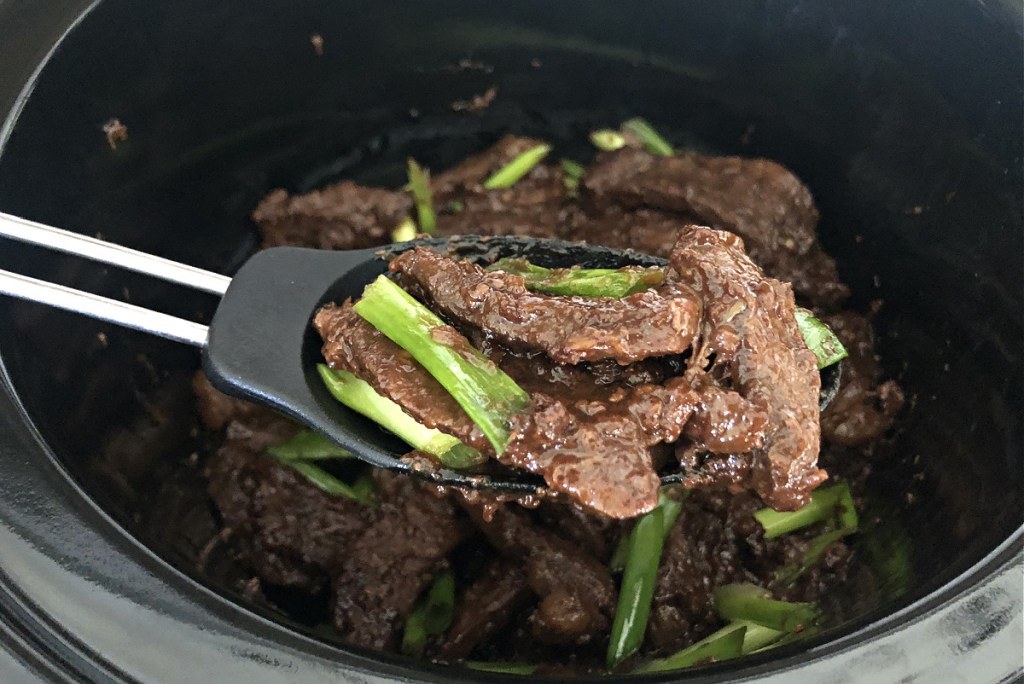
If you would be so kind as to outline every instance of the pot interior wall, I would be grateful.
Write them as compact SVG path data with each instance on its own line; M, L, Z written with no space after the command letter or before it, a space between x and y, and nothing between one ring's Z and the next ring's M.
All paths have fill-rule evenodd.
M99 5L62 46L40 78L0 156L0 209L229 274L256 246L248 212L270 188L305 191L342 177L389 185L402 184L407 155L439 170L511 131L549 138L563 157L588 158L587 131L643 114L672 140L695 149L773 158L789 166L812 188L822 214L821 235L862 310L882 299L877 321L888 374L899 379L911 398L890 451L873 466L872 510L885 519L866 537L891 550L901 537L910 541L915 593L927 591L980 558L1020 525L1022 460L1021 100L1019 35L970 3L936 3L911 9L898 3L722 3L650 3L628 10L616 2L416 3L293 2L143 3L109 0ZM0 351L19 398L63 465L132 531L134 513L166 472L197 448L188 381L199 360L194 350L33 305L2 300ZM214 300L119 272L5 243L0 267L50 279L186 317L208 319ZM451 103L483 92L497 85L496 101L481 114L453 113ZM100 127L113 116L127 124L128 138L111 150ZM886 598L895 606L909 578L892 577ZM492 69L453 67L467 56ZM313 53L311 34L324 36L323 56Z

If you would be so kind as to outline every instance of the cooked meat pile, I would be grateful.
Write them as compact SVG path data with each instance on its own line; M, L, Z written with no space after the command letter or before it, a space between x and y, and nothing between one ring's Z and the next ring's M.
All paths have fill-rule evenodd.
M430 637L424 656L449 663L467 659L541 663L586 673L602 663L615 610L617 579L608 561L637 516L657 505L660 467L683 468L690 493L666 539L641 657L668 655L720 628L710 590L731 581L769 585L776 568L801 554L812 534L795 533L768 540L752 514L765 504L782 511L801 508L832 466L859 493L874 442L886 433L903 401L898 385L881 380L868 318L840 308L849 291L816 238L817 211L807 188L788 170L772 161L690 154L662 158L632 147L598 154L572 191L558 165L540 164L509 189L486 190L484 178L541 141L507 136L491 148L432 178L431 187L440 234L506 234L572 239L647 252L670 260L662 285L621 299L561 297L528 292L522 278L421 249L406 252L391 264L394 278L511 376L531 397L530 410L516 416L500 463L538 473L562 495L531 508L468 497L392 473L372 472L375 506L326 494L293 469L266 455L265 449L290 437L297 428L272 413L220 395L200 376L194 381L201 415L219 445L202 466L225 541L209 553L225 555L248 576L245 595L274 607L303 606L313 621L329 621L342 640L377 649L397 651L406 619L440 570L451 569L457 586L454 618L446 633ZM315 318L329 365L355 373L422 423L448 433L493 457L494 449L461 408L420 365L344 303L324 308ZM409 193L361 186L346 181L304 196L271 192L253 214L266 246L293 245L346 249L385 244L395 226L413 210ZM834 328L850 352L839 395L818 420L818 367L793 321L793 302L810 308ZM851 551L839 540L784 593L791 600L816 600L847 579Z

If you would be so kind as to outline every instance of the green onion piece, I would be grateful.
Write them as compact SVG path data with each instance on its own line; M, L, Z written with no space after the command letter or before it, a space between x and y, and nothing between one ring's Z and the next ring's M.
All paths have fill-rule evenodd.
M765 539L772 539L814 524L830 520L836 515L841 502L848 498L852 502L848 485L844 483L820 488L812 493L810 502L800 509L790 512L779 512L767 507L754 512L754 517L763 526ZM854 510L854 527L856 527L856 513Z
M318 364L317 369L321 378L334 398L349 408L367 417L393 433L414 448L434 456L445 466L453 468L468 468L482 463L488 459L476 450L464 444L455 437L422 425L406 413L399 404L378 393L366 382L347 371L330 369L326 364Z
M836 492L834 505L830 513L829 529L809 541L802 556L784 565L776 571L775 583L780 586L791 586L800 576L819 561L829 546L843 538L857 531L859 523L858 517L849 487L846 483L840 483L829 488Z
M425 596L407 617L404 629L401 650L403 654L412 657L419 657L423 654L428 638L442 634L449 628L454 613L455 591L454 578L451 571L446 570L436 577Z
M461 200L456 199L448 202L446 206L446 211L452 214L458 214L462 212L465 208L465 202Z
M645 633L663 545L665 527L664 509L659 506L638 521L631 532L628 555L620 587L606 660L607 669L613 670L627 658L639 649Z
M585 166L575 161L565 158L560 159L560 164L567 179L571 179L578 182L585 172Z
M425 616L422 610L422 606L418 606L407 617L404 627L402 640L400 648L402 654L415 658L421 657L425 649L428 637L425 625Z
M281 461L302 460L341 459L350 459L355 457L349 451L335 444L322 435L311 430L300 430L294 436L282 443L267 448L268 453Z
M623 135L617 131L609 129L601 129L590 133L590 140L594 146L603 151L612 151L620 149L625 146L627 141Z
M368 470L362 473L352 484L352 489L358 498L357 500L366 501L372 505L376 492L375 486L371 472Z
M450 570L445 570L434 581L429 591L424 604L425 619L424 623L428 634L434 636L442 634L449 628L454 614L455 598L455 589L454 576Z
M771 628L748 621L739 620L729 624L742 625L746 627L743 639L742 654L744 655L776 646L779 642L795 633L789 633ZM798 633L802 636L810 632L810 627Z
M530 402L529 395L510 377L462 338L458 349L434 338L434 330L447 326L440 318L386 277L380 276L364 290L363 296L354 306L355 311L394 342L406 350L450 393L489 440L499 454L504 450L509 434L507 425L511 416L526 409Z
M742 583L719 586L713 592L715 607L720 616L727 620L745 620L777 630L786 632L799 631L814 624L821 614L814 604L789 602L773 599L769 591L753 584Z
M585 168L582 164L562 157L560 164L563 170L563 183L570 196L575 196L578 191L580 180L585 172Z
M744 639L747 625L739 623L734 623L726 626L705 638L674 654L665 658L650 661L639 666L633 670L633 674L661 672L686 668L699 663L716 662L737 658L743 653Z
M420 167L414 159L410 158L407 160L409 185L417 212L419 229L426 234L432 235L436 234L436 217L433 209L430 188L430 179L428 171Z
M576 268L572 269L550 269L532 264L525 259L503 258L489 266L487 270L497 270L521 276L529 290L548 294L565 296L602 297L621 298L661 284L664 279L664 270L655 268L593 269Z
M821 632L821 628L816 625L804 629L798 632L786 633L776 633L781 635L778 639L769 642L757 648L746 650L747 643L745 639L744 643L744 654L761 652L779 647L787 644L806 639ZM766 628L760 627L760 629L768 629Z
M551 150L550 145L542 144L531 148L519 154L514 159L491 175L484 183L485 189L502 189L511 187L533 169Z
M525 676L531 675L538 669L536 665L521 663L502 663L494 662L466 661L462 664L467 668L480 671Z
M664 542L679 516L682 510L683 502L689 494L689 490L683 489L681 500L677 500L667 495L665 491L659 492L659 506L664 510L664 518L663 541ZM619 540L609 564L610 569L614 572L620 572L624 569L629 554L630 534L624 534Z
M392 242L406 242L415 239L418 231L415 223L410 217L406 217L392 232Z
M643 118L637 117L628 120L621 125L622 131L637 138L648 153L661 156L671 156L675 154L673 147Z
M794 313L798 327L808 347L817 357L819 370L838 362L848 356L848 352L835 334L828 326L818 319L807 309L795 306Z
M299 460L281 460L281 462L295 470L324 492L332 496L343 496L354 500L365 505L372 506L372 495L368 495L364 487L351 486L343 482L314 464Z
M821 559L828 547L839 541L850 532L840 529L825 532L815 537L808 542L804 550L803 555L794 560L787 563L776 570L774 582L775 586L785 587L792 586L801 575L812 567Z

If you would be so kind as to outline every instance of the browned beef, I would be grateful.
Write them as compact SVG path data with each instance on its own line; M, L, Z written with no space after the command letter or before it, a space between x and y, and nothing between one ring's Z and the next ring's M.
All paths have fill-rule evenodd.
M659 290L647 290L621 299L607 298L559 297L530 293L521 277L503 272L488 272L470 262L451 259L424 248L418 248L404 253L391 262L391 269L401 274L404 282L448 316L463 324L484 330L502 343L517 348L542 350L555 361L568 364L612 358L622 363L631 363L648 357L683 353L691 344L700 318L700 301L689 288L668 284Z
M568 201L560 169L551 166L539 165L511 188L490 190L477 187L471 192L465 191L458 195L459 200L449 200L438 205L437 229L440 235L479 234L485 225L487 235L509 235L539 237L555 237L558 227L573 210ZM456 212L456 203L461 203L461 208Z
M235 443L227 443L211 458L207 466L208 490L221 515L223 524L242 551L240 561L268 583L314 592L323 589L338 565L348 555L351 542L368 524L369 508L347 498L331 496L320 490L293 469Z
M523 573L516 565L504 560L495 560L490 563L475 582L466 589L458 601L452 623L438 652L438 657L443 660L454 661L466 659L479 643L487 640L503 628L518 610L526 607L533 596Z
M742 454L763 446L765 427L768 421L767 412L738 393L725 389L704 380L697 388L697 400L692 417L686 425L685 434L692 442L691 447L699 451L721 454Z
M532 632L535 638L548 643L582 644L597 638L609 627L616 598L614 584L606 566L579 547L549 530L534 525L526 511L507 505L495 511L490 519L486 519L481 507L467 506L472 520L490 543L502 556L521 565L530 587L542 601L532 616Z
M675 213L693 222L733 232L743 238L751 256L769 275L785 282L792 282L797 293L815 305L832 307L848 294L848 289L838 279L834 262L818 245L816 231L818 213L809 190L786 167L768 160L737 157L718 157L689 153L669 157L652 155L637 148L625 148L618 151L600 154L583 178L588 200L600 211L616 207L653 209ZM648 237L639 232L630 247L652 247L661 255L666 238L659 239L656 231ZM622 231L631 237L633 231Z
M707 512L698 504L688 501L678 521L666 538L653 597L646 638L652 649L658 652L670 653L707 635L717 620L712 597L714 587L729 583L748 580L742 568L743 556L740 543L721 517Z
M820 443L818 398L821 383L814 354L807 347L795 323L793 293L788 285L766 277L745 253L742 239L731 233L694 226L686 230L672 254L670 263L679 277L701 291L705 307L701 348L691 361L691 377L703 374L707 363L729 376L744 397L767 414L768 422L764 446L753 450L755 461L747 482L738 483L752 488L771 506L780 510L795 510L809 501L810 492L828 476L816 466Z
M627 207L643 206L677 212L735 232L757 251L805 253L816 243L815 228L819 217L810 192L788 169L770 160L735 157L718 157L689 153L673 156L658 156L633 148L624 148L618 151L600 154L584 177L584 186L596 205L618 204Z
M874 348L874 338L869 319L850 311L824 317L825 322L832 328L849 352L849 357L844 362L841 386L838 394L821 416L822 434L829 441L849 446L864 444L878 438L887 431L903 405L904 399L902 391L894 381L879 383L881 372Z
M379 505L373 522L349 545L333 582L333 623L343 637L359 645L377 649L392 650L407 616L419 595L446 561L446 557L466 536L469 529L464 518L448 498L444 498L410 478L385 471L374 471L379 495Z
M531 411L513 417L509 440L505 451L497 457L503 463L542 475L551 488L564 493L589 510L614 518L629 518L650 511L657 505L660 482L654 467L650 447L660 442L668 443L677 440L696 404L696 394L682 377L677 377L662 385L642 385L628 391L622 390L608 402L579 400L574 402L542 394L534 394Z
M407 352L389 339L355 312L349 302L339 306L329 305L322 308L315 317L314 324L324 341L323 354L331 368L347 370L367 382L379 392L402 406L406 412L425 425L456 436L465 443L486 451L492 450L488 441L450 394Z
M346 181L302 195L294 196L279 188L267 195L251 215L262 233L264 248L285 245L340 250L374 246L389 242L391 232L408 214L413 204L408 193L366 187Z

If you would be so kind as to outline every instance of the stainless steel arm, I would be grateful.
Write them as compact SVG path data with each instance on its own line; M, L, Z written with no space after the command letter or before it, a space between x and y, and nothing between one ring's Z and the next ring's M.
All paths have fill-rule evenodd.
M63 286L0 270L0 293L49 305L154 334L174 341L183 342L202 348L206 343L208 330L207 326L183 319Z
M228 277L89 237L0 212L0 236L6 237L109 264L218 295L223 295L231 281ZM207 326L133 305L6 271L0 270L0 293L57 307L199 347L205 347L208 333Z
M138 272L214 294L223 295L231 279L225 276L93 238L0 212L0 235L24 242L33 244Z

